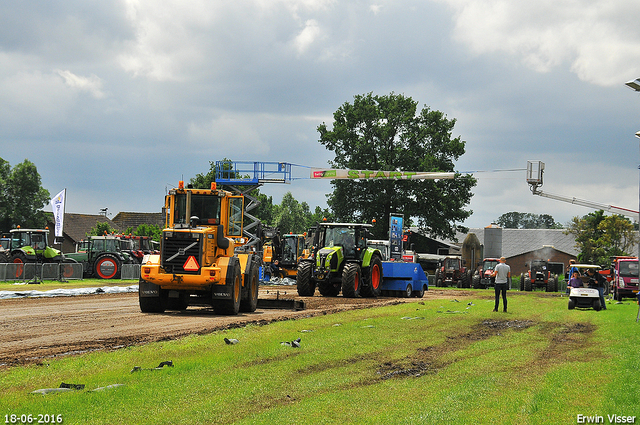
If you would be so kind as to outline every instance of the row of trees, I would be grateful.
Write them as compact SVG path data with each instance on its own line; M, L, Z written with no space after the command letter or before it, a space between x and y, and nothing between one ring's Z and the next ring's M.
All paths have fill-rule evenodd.
M464 154L466 142L452 135L456 120L426 106L419 110L418 103L411 98L393 93L381 96L369 94L355 96L353 102L346 102L334 113L331 129L325 122L318 126L319 142L335 155L330 166L342 169L429 172L454 172L454 162ZM315 223L325 218L331 221L356 222L370 222L375 219L374 238L385 239L388 235L390 213L403 213L407 226L417 226L423 233L433 237L452 238L457 231L467 231L461 224L473 213L465 207L469 204L476 181L471 175L457 175L454 179L430 180L338 180L332 181L333 190L328 199L329 209L312 208L305 202L298 202L289 191L285 194L280 204L273 204L272 198L256 190L250 194L261 202L251 213L267 225L279 227L282 232L302 233ZM42 207L49 203L50 193L41 187L40 177L34 164L26 160L12 169L8 162L0 158L0 231L6 232L17 224L30 227L42 227L46 221ZM628 252L638 239L629 220L619 216L605 217L601 210L581 218L575 218L566 231L573 233L582 252L580 260L599 263L602 258ZM550 215L511 212L502 215L496 222L505 228L562 228ZM215 179L215 162L211 162L207 174L197 174L190 182L194 187L208 188ZM127 233L158 237L161 230L154 225L134 229L127 229ZM104 230L99 223L91 233L104 234Z
M49 203L51 197L48 191L41 186L41 178L35 165L27 159L12 168L9 162L0 157L0 233L5 233L19 225L25 228L44 228L46 221L46 217L42 208Z

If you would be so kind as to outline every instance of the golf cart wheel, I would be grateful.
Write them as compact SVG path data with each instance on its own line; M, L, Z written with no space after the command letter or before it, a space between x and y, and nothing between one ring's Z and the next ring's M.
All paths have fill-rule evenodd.
M402 298L410 298L413 292L411 284L407 284L406 290L402 292Z
M572 299L570 299L568 303L568 309L570 310L574 309L576 305L575 306L575 301Z
M592 306L595 311L599 311L602 309L602 305L601 304L600 299L595 299L593 302Z
M361 270L359 265L355 263L347 263L344 268L342 275L342 291L343 297L352 298L356 298L360 296L361 282Z
M299 264L297 272L296 282L298 295L301 296L313 296L316 288L314 283L311 278L312 263L308 261L304 261Z

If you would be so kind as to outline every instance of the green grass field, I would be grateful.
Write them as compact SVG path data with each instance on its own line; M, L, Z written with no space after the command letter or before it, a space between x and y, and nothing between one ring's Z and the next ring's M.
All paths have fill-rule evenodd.
M640 324L635 322L638 307L633 300L608 304L608 311L567 310L567 299L557 294L509 292L509 313L493 313L492 291L476 290L472 296L443 300L423 300L395 305L235 329L108 352L98 352L0 371L0 413L5 421L40 415L52 415L67 424L274 424L416 424L439 423L466 424L577 424L579 415L600 416L608 423L607 415L639 416ZM61 382L85 385L85 389L44 395L30 393L39 389L58 387ZM300 349L280 344L301 337ZM226 345L222 338L238 338L239 344ZM175 367L152 368L170 359ZM124 385L96 392L90 390L115 384ZM130 373L134 366L141 366L141 371ZM144 320L153 320L154 315L145 315Z

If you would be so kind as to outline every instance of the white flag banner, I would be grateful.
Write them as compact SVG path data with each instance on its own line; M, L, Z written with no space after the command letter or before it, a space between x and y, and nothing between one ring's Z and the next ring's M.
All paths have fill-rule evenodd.
M61 190L55 197L51 199L51 203L54 217L55 225L54 237L58 238L63 238L63 224L64 218L66 189Z
M407 180L434 179L451 179L455 177L456 172L423 172L401 171L382 171L360 170L336 169L311 169L310 175L311 179L354 179L373 180L384 179Z

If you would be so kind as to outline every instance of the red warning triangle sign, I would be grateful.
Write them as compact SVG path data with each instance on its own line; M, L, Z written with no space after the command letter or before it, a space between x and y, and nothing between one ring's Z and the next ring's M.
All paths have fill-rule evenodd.
M195 257L193 256L189 256L189 257L185 263L184 262L183 269L186 271L196 271L199 269L199 265Z

